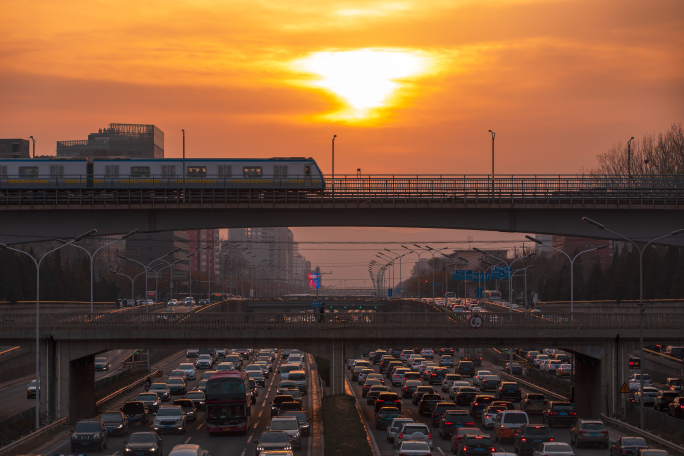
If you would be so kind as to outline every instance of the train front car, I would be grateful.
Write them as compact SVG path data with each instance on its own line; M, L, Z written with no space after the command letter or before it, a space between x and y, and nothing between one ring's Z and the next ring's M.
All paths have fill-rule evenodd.
M87 187L87 164L86 159L79 159L39 158L37 159L8 159L0 160L0 188L31 190L43 189L48 190L58 190L80 188Z

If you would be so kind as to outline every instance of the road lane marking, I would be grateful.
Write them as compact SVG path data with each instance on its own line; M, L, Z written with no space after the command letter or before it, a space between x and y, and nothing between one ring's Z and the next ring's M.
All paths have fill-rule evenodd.
M185 441L184 443L186 444L190 442L189 441L193 438L192 437L188 437Z

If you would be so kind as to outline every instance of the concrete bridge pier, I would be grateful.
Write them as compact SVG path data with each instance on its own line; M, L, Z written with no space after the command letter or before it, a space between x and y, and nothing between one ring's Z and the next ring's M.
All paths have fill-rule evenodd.
M95 384L94 353L84 356L80 353L73 352L76 344L60 342L55 345L56 360L53 364L54 368L55 389L56 393L53 397L53 408L56 418L68 417L68 424L75 424L78 420L92 417L96 413L95 404Z

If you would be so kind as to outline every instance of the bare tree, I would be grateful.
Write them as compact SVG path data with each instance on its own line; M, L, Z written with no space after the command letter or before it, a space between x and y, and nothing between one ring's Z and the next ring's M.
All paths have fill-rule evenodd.
M681 123L674 123L666 133L646 134L643 138L632 141L631 148L631 175L684 174L684 133ZM628 148L626 143L619 142L611 147L608 151L597 156L598 166L587 172L593 175L628 175Z

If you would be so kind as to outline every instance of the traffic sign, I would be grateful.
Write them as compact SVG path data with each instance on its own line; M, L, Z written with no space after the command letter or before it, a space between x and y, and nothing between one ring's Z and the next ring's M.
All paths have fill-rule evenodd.
M631 392L627 384L625 383L624 382L619 391L619 393L623 394L630 393L632 393Z
M482 287L478 287L476 290L476 297L478 298L482 298L483 296L483 291Z
M322 307L324 302L325 301L320 300L316 300L311 302L311 307L315 308L318 307Z
M469 322L470 326L474 329L478 329L483 326L483 321L482 316L478 314L475 314L470 317Z
M164 374L163 371L160 370L156 372L155 377L158 378L163 378Z

